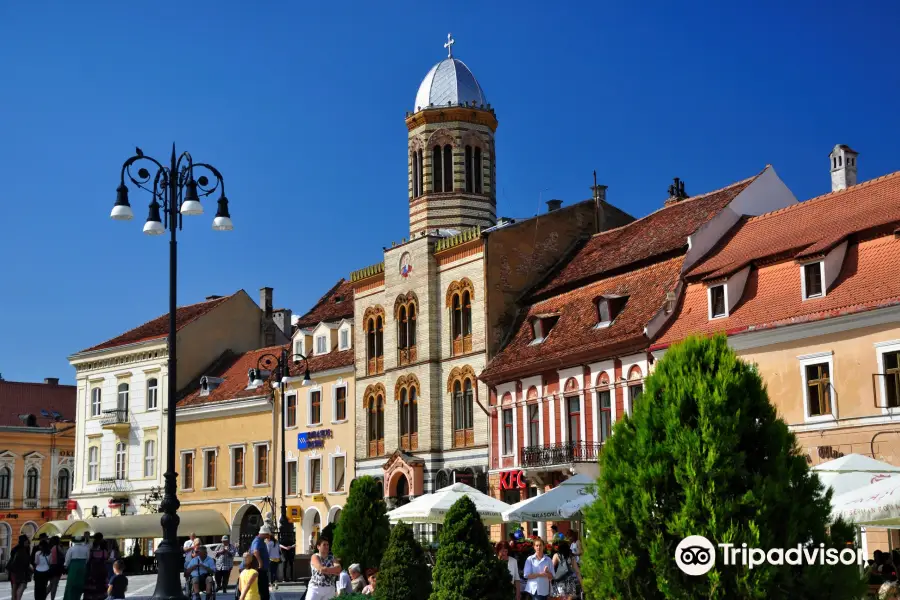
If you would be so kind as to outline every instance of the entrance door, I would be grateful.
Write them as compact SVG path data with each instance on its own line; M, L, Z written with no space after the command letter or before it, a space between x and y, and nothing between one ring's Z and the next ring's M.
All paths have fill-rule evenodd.
M396 491L397 505L401 506L409 503L409 496L410 492L409 487L409 483L405 475L401 474L397 482Z
M259 509L254 506L249 506L241 520L239 536L239 551L242 553L249 551L250 545L254 537L258 535L260 529L263 524L263 519Z

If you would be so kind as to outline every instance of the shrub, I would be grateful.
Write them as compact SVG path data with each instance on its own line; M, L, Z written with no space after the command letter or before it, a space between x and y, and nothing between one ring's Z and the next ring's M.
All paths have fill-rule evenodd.
M424 550L415 538L411 527L401 522L392 529L387 549L381 561L375 595L378 600L426 600L431 592L431 572L426 562Z
M386 515L386 506L382 496L382 487L372 476L364 476L355 480L352 485L338 525L335 529L332 550L333 554L341 558L345 566L355 563L359 563L364 573L367 568L377 568L384 553L390 533L389 521Z

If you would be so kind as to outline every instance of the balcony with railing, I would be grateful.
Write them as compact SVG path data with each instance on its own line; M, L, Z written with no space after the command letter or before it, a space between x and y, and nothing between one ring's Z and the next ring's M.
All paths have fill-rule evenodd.
M120 476L108 477L100 477L97 491L101 493L107 493L112 494L118 492L128 492L132 490L132 484L126 479L124 473Z
M35 509L40 508L40 503L39 499L31 498L27 498L23 500L23 509Z
M51 501L52 508L59 509L67 509L69 500L66 498L56 498Z
M129 413L128 409L117 408L102 411L101 426L104 429L110 429L119 432L129 431L130 427Z
M8 510L12 507L12 503L11 499L7 498L3 499L0 499L0 510Z
M587 462L595 462L601 453L602 443L595 442L574 441L535 446L523 447L521 453L521 467L526 468L535 468L559 466Z

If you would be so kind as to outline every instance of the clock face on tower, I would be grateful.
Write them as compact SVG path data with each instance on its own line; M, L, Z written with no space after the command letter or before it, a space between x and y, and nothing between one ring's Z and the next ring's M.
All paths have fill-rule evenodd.
M409 252L404 252L401 257L400 264L400 273L402 277L407 278L411 274L412 270L412 266Z

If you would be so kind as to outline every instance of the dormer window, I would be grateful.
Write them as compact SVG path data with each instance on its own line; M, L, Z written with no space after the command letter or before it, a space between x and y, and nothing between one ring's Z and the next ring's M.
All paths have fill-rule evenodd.
M316 354L323 354L327 353L327 336L317 336L316 341Z
M602 328L609 327L624 307L628 299L628 296L604 296L596 300L597 311L598 315L598 322L595 328Z
M802 268L803 274L803 300L824 296L823 275L824 262L822 261L804 264Z
M248 372L248 385L246 389L253 389L261 387L271 374L271 371L252 368Z
M350 348L350 328L342 328L339 333L339 350L346 350Z
M530 345L536 345L542 343L550 333L553 328L559 320L559 315L547 315L536 317L532 322L532 326L534 338Z
M200 382L200 396L207 396L220 385L224 382L224 379L216 377L202 376Z
M708 287L709 315L710 319L720 318L728 316L726 301L726 288L725 283Z
M302 336L301 338L295 341L294 344L294 354L304 354L303 349L304 351Z

